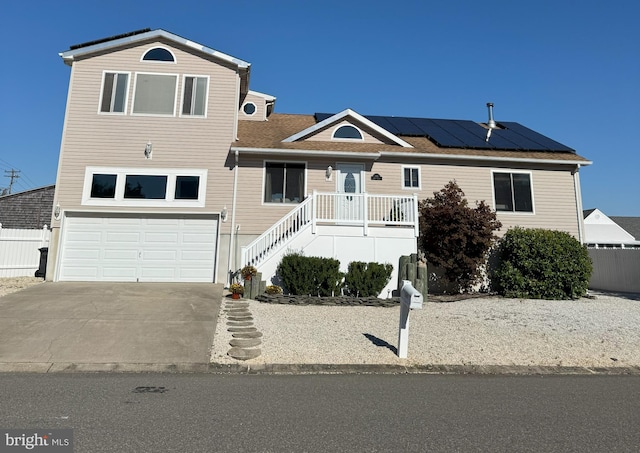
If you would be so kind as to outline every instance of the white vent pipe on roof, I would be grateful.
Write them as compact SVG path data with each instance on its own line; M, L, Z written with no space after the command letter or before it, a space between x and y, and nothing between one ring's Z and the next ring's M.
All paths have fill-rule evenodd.
M488 108L489 119L487 123L488 127L492 129L497 128L497 125L493 117L493 108L494 104L490 102L486 104Z

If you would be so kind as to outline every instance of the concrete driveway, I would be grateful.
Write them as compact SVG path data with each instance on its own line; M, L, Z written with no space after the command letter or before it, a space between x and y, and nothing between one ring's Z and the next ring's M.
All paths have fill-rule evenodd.
M205 369L209 362L210 352L221 302L223 286L219 284L193 283L56 283L46 282L0 298L0 371L135 371L194 370Z

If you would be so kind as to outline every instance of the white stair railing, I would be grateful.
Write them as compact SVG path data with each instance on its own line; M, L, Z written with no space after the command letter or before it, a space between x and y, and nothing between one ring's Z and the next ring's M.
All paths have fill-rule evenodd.
M275 224L248 245L241 248L241 266L252 265L257 267L296 236L308 227L313 227L312 232L316 234L316 224L330 224L359 226L363 228L363 234L367 236L369 225L378 226L400 226L414 228L416 238L418 234L418 204L417 195L386 195L331 193L319 193L314 191L312 195L298 205Z
M241 267L247 265L259 266L265 260L273 253L282 247L295 236L308 227L311 226L312 218L313 197L309 197L291 211L261 235L249 244L241 248Z

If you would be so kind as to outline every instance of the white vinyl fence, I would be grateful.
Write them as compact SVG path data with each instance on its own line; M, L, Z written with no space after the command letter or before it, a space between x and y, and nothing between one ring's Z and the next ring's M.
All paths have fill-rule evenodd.
M590 248L588 252L593 262L593 273L588 287L592 289L621 292L640 293L640 249L594 249Z
M43 247L48 247L50 238L50 231L46 225L41 229L4 229L0 223L0 278L7 277L33 276L39 267L40 259L40 253L39 249Z

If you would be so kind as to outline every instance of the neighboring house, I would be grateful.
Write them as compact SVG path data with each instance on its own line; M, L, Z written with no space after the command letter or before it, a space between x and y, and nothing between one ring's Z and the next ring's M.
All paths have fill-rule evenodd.
M591 163L571 149L514 122L443 120L362 115L349 109L333 114L298 115L274 113L275 97L249 90L250 64L162 30L145 30L72 47L60 56L72 68L56 186L56 204L62 209L52 220L53 234L47 277L57 280L154 281L228 281L232 273L247 263L255 264L269 280L282 254L290 250L339 258L344 269L350 260L389 262L396 265L399 255L415 252L418 231L417 201L431 196L451 180L456 180L470 201L485 200L497 211L504 231L513 225L562 229L582 240L583 231L579 168Z
M53 211L53 203L55 187L54 184L42 187L2 196L0 196L0 223L2 228L11 229L42 229L45 225L49 225Z
M50 235L49 227L53 211L54 185L50 185L4 196L0 196L0 277L44 276L44 262L46 258L45 250L49 243Z
M584 210L585 238L585 244L591 248L640 248L640 231L640 218L632 217L609 217L598 209ZM627 228L632 230L639 236L634 236Z

